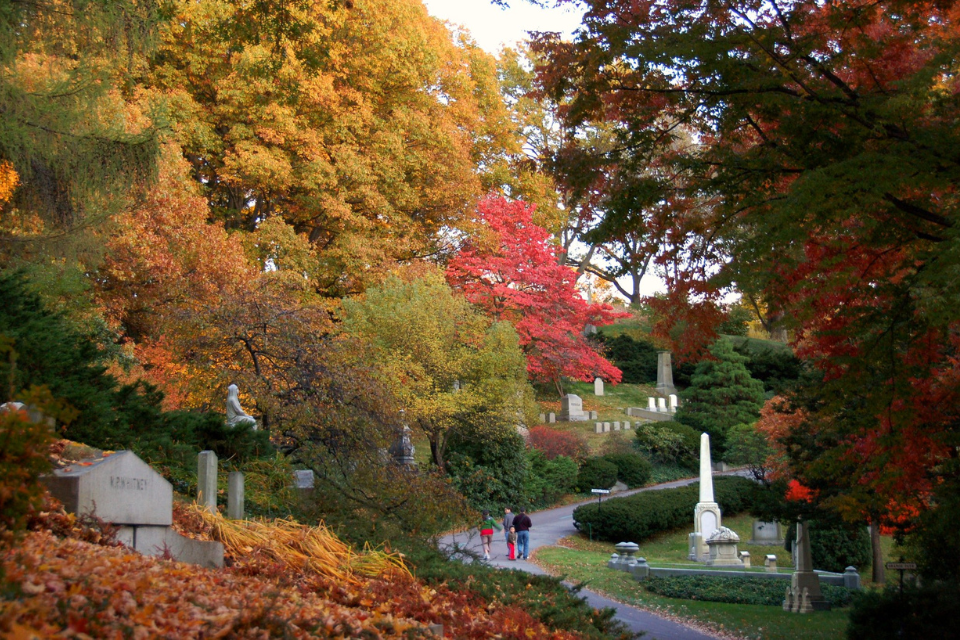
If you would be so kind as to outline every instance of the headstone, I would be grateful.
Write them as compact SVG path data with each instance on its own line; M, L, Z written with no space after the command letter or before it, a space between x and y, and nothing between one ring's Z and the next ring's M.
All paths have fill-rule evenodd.
M614 421L613 424L613 430L616 431L620 431L621 429L621 423L618 421Z
M695 508L694 519L694 531L689 537L689 559L702 562L709 560L710 549L707 545L707 539L713 532L721 527L721 514L719 506L714 499L709 438L708 434L703 433L701 437L700 468L699 501Z
M59 499L67 511L81 515L93 515L118 527L117 539L127 546L145 555L161 556L169 553L174 559L213 568L223 566L223 546L220 542L198 541L181 536L172 529L172 485L131 451L119 451L90 462L68 466L42 478L53 496Z
M234 471L229 473L228 478L227 513L227 518L236 520L240 520L244 519L244 477L243 473Z
M629 421L625 421L624 424L624 429L626 430L630 430L631 428L631 422Z
M667 412L666 398L658 398L658 412L665 413Z
M598 420L599 416L598 412L596 411L591 411L589 414L590 420L594 420L594 421Z
M67 511L81 515L93 515L113 524L159 525L167 526L172 524L172 485L131 451L119 451L90 464L69 466L43 478L52 495L61 501Z
M299 490L311 490L314 488L315 480L314 470L308 469L306 470L294 470L294 480L295 488Z
M588 417L583 413L582 400L580 397L574 394L566 394L561 400L561 408L560 421L584 421Z
M544 425L547 421L547 419L546 414L540 412L539 417L539 422Z
M603 424L600 422L596 422L595 425L595 433L599 434L604 432L603 431Z
M609 422L604 422L603 425L603 431L606 432L610 432L611 427L611 423Z
M678 398L677 394L669 394L669 409L671 413L676 413L678 406Z
M228 388L228 395L226 403L226 425L231 428L242 427L250 428L254 430L258 429L256 419L244 412L239 402L238 389L237 385L231 384Z
M678 393L673 383L671 354L669 351L658 352L657 383L656 391L665 396Z
M596 396L604 396L604 382L600 377L594 379L594 391Z
M778 546L784 543L781 526L778 522L767 522L755 520L752 527L752 538L749 544L768 546Z
M216 453L209 450L200 452L198 456L198 488L197 503L212 512L216 512L217 508L217 497L218 459Z
M585 324L583 331L583 335L586 336L596 335L598 332L597 326L590 324Z
M549 414L548 412L547 420L548 424L555 424L556 422L556 417L555 413L551 412Z
M648 410L651 411L656 411L657 409L656 398L652 397L648 397Z
M751 556L750 552L746 551L739 551L739 557L742 563L744 568L751 568Z

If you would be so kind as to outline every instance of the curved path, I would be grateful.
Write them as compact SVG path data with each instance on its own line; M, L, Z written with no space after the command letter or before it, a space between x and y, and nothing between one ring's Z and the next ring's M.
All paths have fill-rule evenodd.
M647 611L612 600L587 589L581 589L580 594L594 608L610 607L617 611L617 618L634 631L646 632L645 640L716 640L716 637ZM572 514L576 507L591 500L529 514L533 524L530 534L530 547L531 551L543 546L555 545L559 539L575 534L577 530L573 525ZM496 532L492 548L492 557L489 564L498 568L520 570L533 574L547 574L540 567L525 561L511 561L507 558L506 547L502 532ZM446 535L440 539L440 547L448 550L467 549L481 556L483 552L476 529L465 532ZM677 487L697 482L698 477L617 493L616 498L640 492Z

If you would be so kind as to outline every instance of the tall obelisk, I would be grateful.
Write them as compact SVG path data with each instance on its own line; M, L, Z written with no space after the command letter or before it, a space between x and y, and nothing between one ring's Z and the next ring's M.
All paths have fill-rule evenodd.
M694 532L689 535L689 559L704 562L709 558L709 549L705 542L713 532L721 526L721 514L719 506L714 500L709 435L704 432L701 436L700 468L699 501L695 508L694 519Z

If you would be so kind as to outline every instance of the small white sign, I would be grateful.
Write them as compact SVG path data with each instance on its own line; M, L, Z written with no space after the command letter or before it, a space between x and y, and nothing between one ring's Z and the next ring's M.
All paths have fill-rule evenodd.
M597 494L609 494L611 490L605 489L592 489L591 492Z

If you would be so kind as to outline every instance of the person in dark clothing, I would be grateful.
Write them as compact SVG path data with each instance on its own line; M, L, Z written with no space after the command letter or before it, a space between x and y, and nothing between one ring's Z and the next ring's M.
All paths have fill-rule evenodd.
M529 556L529 531L532 526L531 519L527 516L522 506L514 519L512 525L515 529L517 534L517 558L526 560Z

